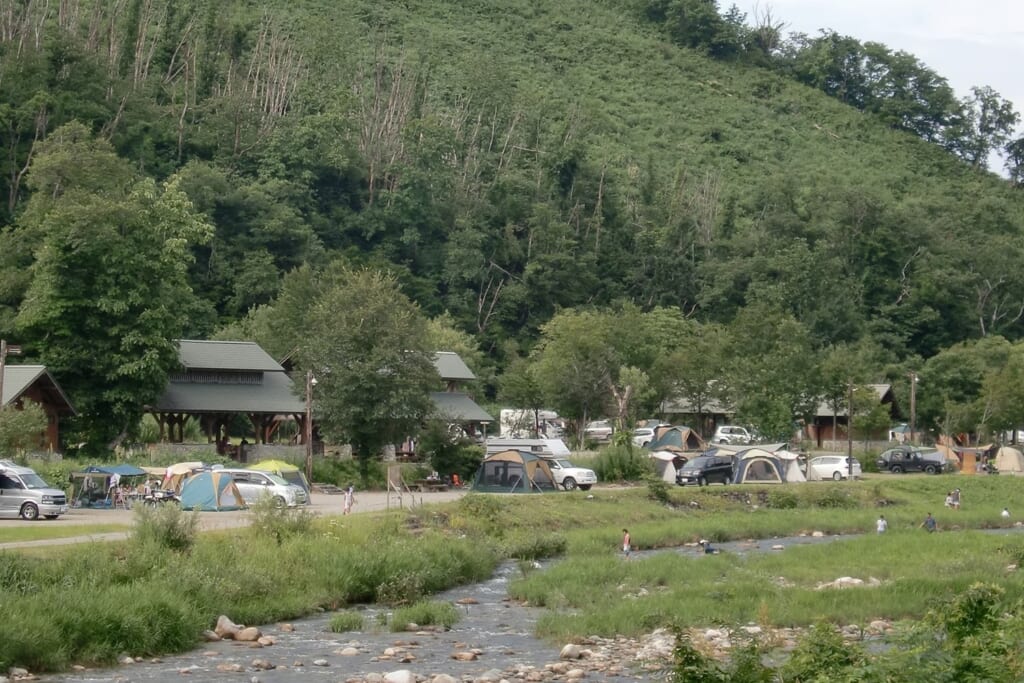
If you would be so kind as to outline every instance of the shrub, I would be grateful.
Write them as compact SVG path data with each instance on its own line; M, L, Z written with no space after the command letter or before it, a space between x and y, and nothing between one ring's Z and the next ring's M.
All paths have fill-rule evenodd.
M799 505L799 501L798 497L794 492L786 490L774 490L769 493L768 503L768 507L775 509L796 509Z
M195 542L199 527L199 513L194 511L188 513L176 505L164 504L154 507L140 505L135 508L135 524L131 533L132 542L143 547L153 545L169 550L182 552L191 550Z
M457 623L460 616L458 611L452 603L437 601L421 601L407 607L395 610L391 622L391 631L404 631L409 623L419 626L442 626L447 629Z
M301 506L292 508L280 507L268 496L263 496L249 506L252 516L251 528L257 535L272 538L280 545L287 538L308 532L312 526L314 515L310 510Z
M593 468L600 481L632 481L639 480L652 472L652 466L644 451L637 449L630 444L613 444L600 451Z
M806 632L797 645L790 658L782 668L783 680L803 681L852 680L852 675L862 668L865 663L865 657L862 650L857 644L845 641L841 635L831 624L822 623L814 626Z
M418 571L410 570L390 575L375 588L375 601L391 605L411 604L420 599L425 594L424 583L424 578Z
M329 623L329 628L331 632L338 633L349 632L362 630L364 621L362 614L352 610L347 610L338 613L332 616Z
M666 505L670 503L669 488L668 483L660 477L654 476L648 476L647 480L648 496L653 500Z
M513 559L526 560L533 560L556 556L565 552L568 546L566 538L560 535L554 534L538 535L528 533L525 537L519 536L507 542L504 555Z

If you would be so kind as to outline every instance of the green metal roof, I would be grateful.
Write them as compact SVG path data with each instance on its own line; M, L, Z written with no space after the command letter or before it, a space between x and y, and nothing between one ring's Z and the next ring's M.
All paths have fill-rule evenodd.
M3 390L0 405L6 405L14 402L34 385L38 384L39 389L49 403L62 415L74 415L75 411L69 400L45 366L41 365L16 365L4 364Z
M171 382L161 397L149 410L159 412L212 413L266 413L299 414L305 412L305 402L293 392L293 381L282 371L263 373L262 384L239 384Z
M464 422L494 422L494 418L473 401L467 394L456 392L431 392L431 398L434 403L437 413L453 420Z
M439 375L443 380L470 381L475 380L476 376L468 367L457 353L446 351L435 353L435 366Z
M179 360L187 370L214 370L280 372L284 369L255 342L235 341L217 341L179 340Z

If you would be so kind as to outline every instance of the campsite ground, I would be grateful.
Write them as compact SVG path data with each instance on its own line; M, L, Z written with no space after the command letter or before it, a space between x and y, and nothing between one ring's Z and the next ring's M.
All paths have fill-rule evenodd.
M21 528L28 530L51 531L52 527L63 527L64 533L61 537L44 538L6 543L0 543L0 549L26 548L106 540L115 540L126 537L127 531L106 531L99 534L89 528L108 528L112 525L122 525L126 530L134 524L134 513L130 510L91 509L75 508L56 520L35 521L11 520L0 520L0 529ZM378 492L356 492L353 513L368 512L456 500L465 494L465 489L418 493L404 493L400 498L396 493ZM211 530L235 528L249 524L250 514L246 511L200 512L200 525L203 530ZM311 511L318 515L327 516L341 515L343 511L343 496L313 493ZM82 533L75 533L70 527L82 527Z

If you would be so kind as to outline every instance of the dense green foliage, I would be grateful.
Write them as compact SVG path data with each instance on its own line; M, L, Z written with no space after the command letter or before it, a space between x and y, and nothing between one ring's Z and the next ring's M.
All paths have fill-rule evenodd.
M261 2L202 0L111 3L80 0L72 13L46 3L8 3L0 33L0 191L0 332L51 366L79 409L82 440L105 446L135 428L140 407L159 390L173 361L173 337L252 337L280 356L314 335L350 354L323 307L346 304L344 292L309 297L342 272L378 271L425 315L469 336L486 380L534 350L543 330L576 334L568 318L670 310L702 330L733 326L734 340L718 374L740 414L780 434L827 390L815 385L817 357L839 347L875 349L863 381L893 380L946 348L998 334L1013 342L1023 335L1024 199L1014 185L980 168L989 151L1008 143L1012 163L1021 144L1009 138L1017 114L985 87L958 102L943 79L907 54L833 33L783 39L781 17L745 17L710 0L439 2ZM628 420L672 388L697 399L707 385L692 361L678 355L680 374L671 378L631 341L596 337L610 354L606 376L576 378L600 391L563 408L577 420L597 412ZM322 416L325 428L367 451L423 414L406 399L407 424L356 422L336 408L346 397L340 389L323 394L337 405ZM304 370L327 363L307 349L298 355ZM666 358L680 347L664 342L652 357ZM688 334L717 347L714 331ZM394 361L368 352L366 363Z

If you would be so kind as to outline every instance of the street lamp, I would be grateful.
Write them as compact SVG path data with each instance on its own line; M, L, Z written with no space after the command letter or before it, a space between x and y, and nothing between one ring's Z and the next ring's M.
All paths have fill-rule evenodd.
M854 393L852 380L848 384L848 409L847 414L848 418L847 431L847 449L848 481L853 481L853 441L852 437L853 421L853 401Z
M304 439L305 445L305 475L308 482L312 482L312 455L312 436L313 432L312 425L312 391L315 381L311 368L309 369L306 376L306 391L305 396L306 400L305 429Z
M0 410L5 405L3 399L3 386L5 370L6 360L7 355L20 355L22 350L20 346L7 344L6 340L0 339Z

